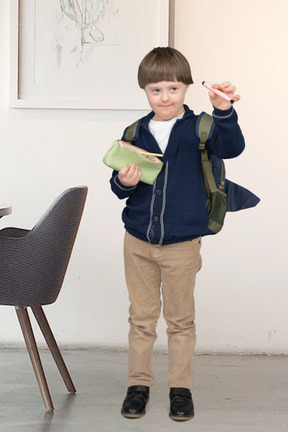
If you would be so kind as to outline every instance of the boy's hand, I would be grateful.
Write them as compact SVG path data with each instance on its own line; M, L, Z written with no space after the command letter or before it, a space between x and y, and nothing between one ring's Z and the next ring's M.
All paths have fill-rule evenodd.
M119 180L123 186L133 186L137 185L140 180L142 174L140 169L137 165L133 164L131 165L127 165L125 166L119 171L118 176Z
M236 94L235 95L236 87L231 84L230 82L226 81L221 84L214 84L211 86L223 92L229 96L229 98L233 99L234 103L240 100L240 95ZM233 105L222 98L216 94L211 91L207 94L209 94L210 100L213 106L218 109L223 110L227 110Z

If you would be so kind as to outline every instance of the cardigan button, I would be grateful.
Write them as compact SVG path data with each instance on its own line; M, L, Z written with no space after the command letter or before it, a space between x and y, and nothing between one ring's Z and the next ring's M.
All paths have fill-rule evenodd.
M156 222L160 221L159 220L159 217L157 216L156 216L152 219Z
M159 189L157 189L156 192L157 195L161 195L162 191Z

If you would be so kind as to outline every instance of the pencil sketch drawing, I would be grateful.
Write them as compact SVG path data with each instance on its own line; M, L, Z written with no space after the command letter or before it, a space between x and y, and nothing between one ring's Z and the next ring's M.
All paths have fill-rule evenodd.
M60 4L60 9L57 18L56 44L58 63L58 67L60 68L64 60L63 56L73 56L75 66L79 66L85 59L91 55L96 48L102 45L109 46L119 45L119 0L59 0Z
M13 0L15 7L11 30L16 33L15 43L18 47L15 57L17 81L17 97L21 106L62 108L99 109L150 109L135 78L135 69L145 54L154 46L166 46L168 42L168 12L169 0ZM16 12L16 2L19 7Z

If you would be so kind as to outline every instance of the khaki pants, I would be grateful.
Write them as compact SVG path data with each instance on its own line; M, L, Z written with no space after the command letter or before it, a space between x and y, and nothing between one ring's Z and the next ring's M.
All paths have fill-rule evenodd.
M153 245L135 238L126 232L124 246L125 275L130 299L129 320L130 325L129 340L129 363L128 386L139 385L151 386L154 382L154 377L151 368L153 345L157 337L156 328L161 309L161 287L162 285L163 315L167 324L169 359L168 381L169 387L181 387L191 389L193 372L192 367L195 344L196 340L195 329L194 289L196 274L201 269L201 237L191 241L162 246Z

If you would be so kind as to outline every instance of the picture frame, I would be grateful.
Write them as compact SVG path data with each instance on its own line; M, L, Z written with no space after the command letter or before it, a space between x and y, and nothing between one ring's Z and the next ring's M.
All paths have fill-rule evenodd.
M149 109L144 93L139 87L137 81L138 65L146 53L156 46L172 46L174 42L174 0L91 0L77 1L67 0L11 0L10 54L10 94L9 107L14 108L90 109Z

